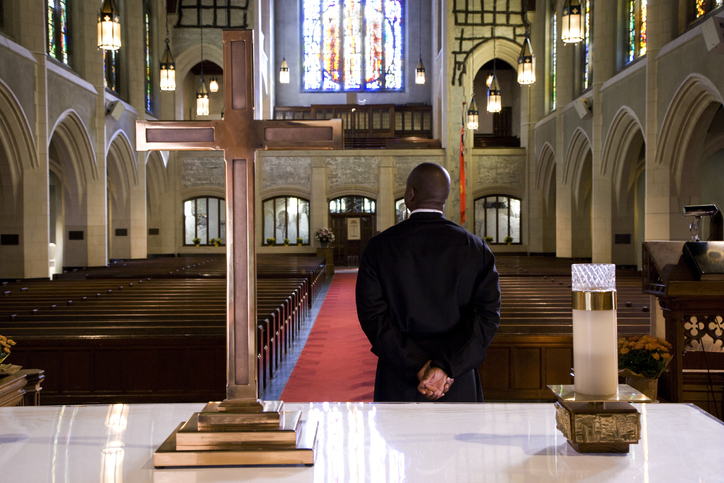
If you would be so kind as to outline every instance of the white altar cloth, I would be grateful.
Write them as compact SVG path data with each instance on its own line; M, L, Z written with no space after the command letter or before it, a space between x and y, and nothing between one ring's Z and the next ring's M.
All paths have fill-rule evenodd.
M2 482L107 483L185 483L253 481L258 482L511 482L720 482L724 480L724 424L694 406L679 404L635 404L641 413L642 439L626 454L589 455L575 452L555 426L554 404L523 403L439 404L287 403L287 409L302 409L305 418L320 422L315 466L282 467L153 468L153 453L178 424L205 405L195 404L56 406L0 408L0 478Z

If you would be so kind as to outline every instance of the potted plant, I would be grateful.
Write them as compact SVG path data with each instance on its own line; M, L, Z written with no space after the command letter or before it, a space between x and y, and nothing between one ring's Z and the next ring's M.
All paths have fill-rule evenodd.
M290 240L287 238L285 238L284 241L284 246L289 246Z
M220 245L221 241L221 239L219 238L212 238L209 240L209 244L214 246L217 247Z
M657 395L658 378L662 375L671 359L671 344L657 337L653 337L649 335L644 335L618 339L618 357L619 375L626 378L627 384L642 392L653 401Z
M200 246L200 240L201 242L200 238L196 237L198 238L194 238L192 241L196 247Z
M303 244L303 238L299 237L296 240L298 246L302 246Z
M504 238L504 242L508 245L511 245L513 241L513 238L511 236L507 236Z
M276 241L276 239L272 237L270 237L266 239L266 242L268 246L272 246L275 245Z
M492 243L493 241L493 237L491 236L488 236L484 237L484 240L488 245Z
M329 244L335 240L335 236L331 228L319 228L315 234L316 239L321 242L322 248L326 248Z
M0 335L0 364L9 356L11 351L11 347L15 345L14 341L4 336Z

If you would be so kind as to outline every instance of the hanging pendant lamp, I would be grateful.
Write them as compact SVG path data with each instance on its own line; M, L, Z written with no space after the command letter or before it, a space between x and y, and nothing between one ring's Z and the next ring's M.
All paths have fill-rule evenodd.
M501 111L502 107L502 98L497 78L493 73L488 92L487 107L487 111L492 113L496 113Z
M168 15L168 11L166 11L166 30L165 49L160 64L160 89L163 91L175 91L176 87L175 76L175 64L173 56L170 49L169 42Z
M416 70L416 78L415 80L416 84L421 85L425 84L426 80L425 71L421 55L422 44L421 40L422 24L421 16L422 8L419 8L419 43L420 55L418 64Z
M467 114L467 128L473 130L478 129L479 123L479 113L476 101L475 101L474 92L471 98L470 105Z
M219 88L219 85L217 81L216 77L213 77L209 85L209 90L211 93L215 93L218 92Z
M197 116L209 116L209 97L207 88L205 84L203 70L203 28L201 28L201 64L200 83L199 88L196 93L196 112Z
M563 8L561 20L562 28L561 40L565 43L577 43L583 39L582 14L582 10L580 0L566 0Z
M520 85L529 85L535 83L535 60L530 43L529 37L527 34L524 40L522 48L518 58L518 75L517 80Z
M289 68L286 59L284 52L283 58L280 68L279 75L279 82L282 84L289 84L290 80ZM284 33L285 23L285 17L284 12L285 10L283 2L282 4L282 30ZM286 43L283 42L285 52Z
M286 60L284 56L282 63L281 64L279 75L279 80L281 84L289 84L290 80L290 77L288 65Z
M98 48L105 50L118 50L121 46L121 33L120 16L114 0L104 0L101 10L98 17Z

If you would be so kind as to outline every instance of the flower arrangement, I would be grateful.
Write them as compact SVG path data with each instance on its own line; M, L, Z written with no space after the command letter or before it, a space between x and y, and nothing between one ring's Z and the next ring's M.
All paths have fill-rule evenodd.
M659 378L666 368L671 359L670 349L671 345L667 342L659 338L647 335L624 338L618 339L618 360L619 370L622 376L644 378L651 378L655 379Z
M2 362L5 358L9 356L11 351L11 347L15 345L15 343L13 340L1 335L0 336L0 362Z
M213 246L217 247L222 243L222 239L220 238L211 238L209 241L209 245L213 245Z
M272 237L270 237L266 239L267 245L271 246L276 244L276 239Z
M201 242L200 238L194 238L192 241L195 246L199 246L200 244L200 240Z
M289 246L290 240L287 238L285 238L284 241L284 246Z
M488 244L492 243L493 241L493 237L491 236L486 236L485 238L484 236L484 241Z
M323 244L331 243L335 240L335 236L331 228L319 228L315 234L315 238Z
M303 238L299 237L296 240L298 246L302 246L303 244Z
M508 245L512 244L513 240L514 239L510 236L507 236L504 238L504 242Z

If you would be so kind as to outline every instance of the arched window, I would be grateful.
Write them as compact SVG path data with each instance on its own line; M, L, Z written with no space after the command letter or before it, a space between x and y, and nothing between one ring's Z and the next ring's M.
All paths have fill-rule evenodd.
M401 198L395 201L395 210L396 224L401 222L405 220L409 217L409 213L406 206L404 198Z
M592 16L593 12L593 0L585 0L582 2L583 10L584 38L581 47L581 83L583 92L593 86L593 78L591 52L591 44L593 24Z
M48 54L57 60L66 64L70 64L70 31L69 27L70 23L69 6L70 0L46 0L46 21L48 45Z
M492 195L476 199L474 207L475 225L475 234L482 238L491 237L493 244L501 244L510 242L516 244L521 244L521 199L502 195Z
M550 47L549 56L549 101L550 111L556 110L557 79L556 75L557 59L557 2L554 0L550 3L549 10L549 30Z
M627 19L628 47L626 61L630 62L645 54L647 49L647 0L627 0Z
M284 239L288 239L291 244L296 244L301 237L303 245L309 245L310 241L309 234L309 201L298 197L276 197L263 201L264 239L275 238L277 246L284 244Z
M153 97L153 87L151 69L151 45L152 41L151 36L151 14L149 2L147 0L144 4L144 52L145 84L145 107L147 112L153 112L153 107L152 103Z
M690 0L688 3L688 17L690 23L695 21L705 16L714 10L724 5L724 0Z
M401 0L302 0L303 87L304 91L398 91L403 89L403 13Z
M346 196L330 200L329 210L330 214L357 213L376 213L376 201L369 198L358 196Z
M198 197L184 201L184 245L192 245L196 244L195 239L198 239L201 245L212 244L211 239L221 239L221 244L225 244L226 237L225 228L225 201L223 198L211 197Z

